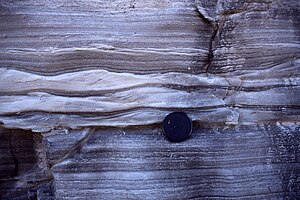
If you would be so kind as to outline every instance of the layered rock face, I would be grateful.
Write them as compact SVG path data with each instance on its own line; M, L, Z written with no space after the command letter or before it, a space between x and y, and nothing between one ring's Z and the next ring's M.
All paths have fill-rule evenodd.
M300 0L277 1L273 0L226 0L222 1L194 0L115 0L111 1L97 0L80 0L76 1L58 0L43 1L39 0L18 1L2 0L0 4L0 122L2 127L0 137L0 199L84 199L92 197L99 199L298 199L300 187L299 170L300 122ZM180 144L170 143L163 137L160 124L165 116L172 111L184 111L192 118L195 127L192 137Z

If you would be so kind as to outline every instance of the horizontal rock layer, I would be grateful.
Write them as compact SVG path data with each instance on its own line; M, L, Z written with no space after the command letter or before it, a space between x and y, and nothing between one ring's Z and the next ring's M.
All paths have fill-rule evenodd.
M300 123L283 123L229 127L222 128L218 127L211 128L195 126L191 137L181 143L171 143L165 139L160 127L156 126L131 128L109 128L74 130L57 129L45 134L33 133L29 131L0 129L0 167L1 171L0 184L0 199L41 199L45 200L60 199L84 199L88 198L107 199L115 198L122 199L247 199L296 199L300 195L299 166Z
M123 126L159 123L169 112L178 110L187 112L194 121L211 124L236 125L264 123L279 121L299 121L299 76L300 70L299 22L298 18L299 2L292 0L283 4L273 1L245 2L225 1L227 3L198 1L105 1L79 1L75 2L53 1L46 2L36 0L16 3L8 1L1 2L0 30L0 121L5 127L28 129L38 132L46 132L56 127L80 128L94 126Z
M162 74L139 75L128 73L117 73L99 70L76 72L53 76L36 75L11 69L2 69L1 77L0 98L1 105L0 110L0 118L6 127L16 127L38 131L48 131L55 127L64 126L75 128L90 126L118 126L151 124L160 122L167 113L176 110L186 111L195 121L214 124L250 124L262 122L281 121L295 121L299 120L300 101L298 96L300 79L298 77L255 79L249 75L230 77L221 77L214 75L198 75L173 72ZM289 70L298 70L295 66Z
M77 71L85 69L105 69L110 71L138 73L142 74L173 71L186 72L193 71L198 72L202 71L208 58L209 44L213 29L199 17L194 1L187 0L183 1L159 1L153 0L145 2L141 1L120 0L110 1L79 1L75 2L67 1L39 1L34 0L18 3L6 1L1 3L0 28L2 37L0 41L0 66L23 70L47 75L54 74L61 74L67 71Z
M166 141L158 127L131 129L99 129L95 131L85 145L73 156L53 166L52 170L55 180L56 198L73 199L83 199L87 197L105 199L115 198L120 199L261 199L293 199L299 195L299 145L299 124L287 123L281 124L275 125L249 126L234 128L209 128L197 127L190 138L185 142L177 144Z

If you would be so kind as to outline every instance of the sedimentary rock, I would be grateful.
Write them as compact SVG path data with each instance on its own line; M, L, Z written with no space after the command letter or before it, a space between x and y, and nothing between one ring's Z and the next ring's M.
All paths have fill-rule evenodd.
M104 199L206 199L239 198L244 199L296 199L299 194L300 63L300 2L296 0L279 1L271 0L227 0L223 1L193 0L152 0L148 1L134 0L122 0L107 1L101 0L75 1L59 0L43 1L39 0L17 1L4 0L0 2L0 88L1 158L1 199L20 199L24 198L49 199L85 199L89 197ZM172 111L185 111L191 118L195 126L194 135L182 144L173 144L164 140L159 126L164 117ZM28 154L24 155L14 152L20 149Z

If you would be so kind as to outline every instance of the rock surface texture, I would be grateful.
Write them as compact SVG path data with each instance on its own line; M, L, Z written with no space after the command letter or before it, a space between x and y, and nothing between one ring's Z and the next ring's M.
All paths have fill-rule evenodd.
M0 4L0 125L0 199L198 199L298 199L300 194L300 0L120 0L30 0L24 1L2 0ZM184 111L192 118L195 128L192 137L181 143L170 143L163 137L160 124L166 115L173 111Z

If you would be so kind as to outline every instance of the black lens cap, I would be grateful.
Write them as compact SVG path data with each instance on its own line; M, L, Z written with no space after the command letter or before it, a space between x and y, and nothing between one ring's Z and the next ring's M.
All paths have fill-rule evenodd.
M168 139L169 140L173 142L181 142L185 140L191 135L192 131L192 122L185 112L173 112L169 114L168 114L163 121L163 128L164 134Z

